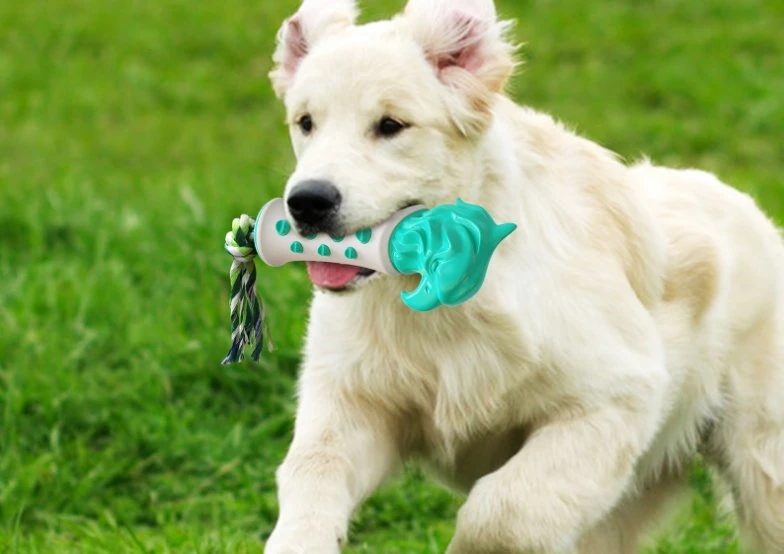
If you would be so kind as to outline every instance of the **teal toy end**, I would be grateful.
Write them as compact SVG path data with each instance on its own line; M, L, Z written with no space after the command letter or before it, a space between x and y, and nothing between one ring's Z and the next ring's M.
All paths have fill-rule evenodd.
M409 215L396 226L389 241L389 257L396 270L404 274L421 273L420 285L413 291L401 293L405 304L416 311L428 311L443 305L453 306L466 302L479 291L484 281L492 256L500 242L516 229L516 225L511 223L497 224L485 209L458 199L454 205L441 205L430 210L421 210Z

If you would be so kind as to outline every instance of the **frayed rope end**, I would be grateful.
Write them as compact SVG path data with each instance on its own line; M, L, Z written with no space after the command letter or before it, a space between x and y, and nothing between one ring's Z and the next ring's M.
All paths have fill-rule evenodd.
M232 230L225 236L225 250L234 257L230 271L231 296L230 309L232 328L232 342L230 350L222 362L223 366L243 361L247 350L251 349L250 357L253 362L259 361L266 337L268 350L272 351L274 347L270 339L266 321L266 310L263 302L257 294L256 287L256 271L255 260L257 253L253 239L255 220L244 214L239 218L235 218L232 223Z

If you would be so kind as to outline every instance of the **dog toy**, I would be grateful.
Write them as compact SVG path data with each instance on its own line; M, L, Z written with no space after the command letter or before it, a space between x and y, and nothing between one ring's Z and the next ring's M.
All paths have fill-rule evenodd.
M241 361L246 347L252 346L251 359L258 361L266 329L264 305L255 292L256 277L254 259L257 254L265 264L275 267L294 261L325 262L361 267L390 275L421 274L420 283L413 292L403 291L401 297L406 306L418 311L428 311L441 306L454 306L464 303L479 291L484 281L491 258L496 248L517 226L511 223L497 224L484 208L458 200L453 204L444 204L428 210L422 206L413 206L400 211L376 227L360 229L350 235L338 236L324 234L300 235L288 220L283 199L278 198L266 203L255 220L245 215L233 221L231 232L227 233L225 248L234 258L230 271L231 293L232 346L223 364Z

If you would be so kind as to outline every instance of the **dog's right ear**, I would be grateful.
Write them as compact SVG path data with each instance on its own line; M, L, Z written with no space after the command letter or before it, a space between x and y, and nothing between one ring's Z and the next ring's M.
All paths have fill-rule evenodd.
M498 21L493 0L409 0L404 13L410 23L415 38L421 45L430 61L437 70L442 80L448 79L447 73L454 69L461 69L471 74L493 92L500 92L517 64L514 59L515 47L506 41L505 36L511 25L510 21Z
M408 23L414 39L420 44L426 57L441 81L456 93L450 106L454 121L465 135L480 131L489 124L492 95L503 91L506 83L516 66L514 55L516 48L505 39L512 22L498 20L493 0L408 0L403 16Z
M269 75L276 93L280 97L284 96L291 84L302 60L319 40L331 33L353 25L359 13L354 0L304 0L298 11L284 22L277 36L277 48L273 56L274 66Z

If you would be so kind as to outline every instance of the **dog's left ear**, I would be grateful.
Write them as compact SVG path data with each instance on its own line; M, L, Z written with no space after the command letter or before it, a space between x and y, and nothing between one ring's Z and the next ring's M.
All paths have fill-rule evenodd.
M298 11L284 22L277 36L277 48L273 56L275 66L269 74L274 89L278 97L282 97L290 86L301 62L316 43L328 34L344 29L354 24L358 15L358 11L354 0L304 0Z
M415 39L423 49L426 56L442 82L463 96L462 105L452 106L455 110L466 112L455 118L464 133L483 128L487 123L493 94L502 92L516 65L514 56L516 48L504 38L511 25L510 21L498 21L493 0L409 0L403 15Z

